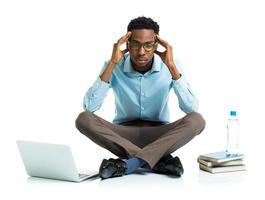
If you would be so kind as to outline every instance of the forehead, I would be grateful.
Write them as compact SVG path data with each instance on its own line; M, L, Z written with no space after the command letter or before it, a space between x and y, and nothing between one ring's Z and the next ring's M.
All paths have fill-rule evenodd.
M140 42L143 43L149 41L153 41L155 38L155 34L154 30L150 29L136 29L132 30L132 33L130 38L131 40L135 40Z

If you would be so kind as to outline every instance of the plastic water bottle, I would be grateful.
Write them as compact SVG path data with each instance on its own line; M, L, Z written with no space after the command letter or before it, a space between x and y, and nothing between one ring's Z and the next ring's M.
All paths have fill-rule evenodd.
M228 119L227 126L227 142L226 151L228 155L237 155L239 150L239 120L236 111L230 111L230 115Z

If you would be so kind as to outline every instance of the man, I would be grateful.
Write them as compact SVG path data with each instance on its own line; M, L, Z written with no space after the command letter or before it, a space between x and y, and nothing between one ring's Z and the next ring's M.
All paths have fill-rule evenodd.
M205 126L205 122L202 116L196 112L198 109L198 102L185 78L179 63L173 59L172 50L172 46L158 35L159 31L159 25L150 18L143 17L139 17L130 21L127 30L127 34L122 37L114 44L111 59L105 63L102 71L93 86L89 88L84 98L84 107L85 111L80 114L76 121L76 126L80 132L102 147L110 151L119 157L116 159L103 159L99 169L99 175L102 179L130 174L140 167L148 168L157 173L173 175L179 178L183 173L183 168L179 158L170 155L175 151L184 145L197 135L201 133ZM112 124L93 113L100 108L110 88L112 88L115 96L116 115ZM168 96L171 88L173 89L178 98L180 109L188 115L170 124L169 120ZM164 52L157 51L158 43L165 48ZM119 47L126 42L126 49L122 51Z

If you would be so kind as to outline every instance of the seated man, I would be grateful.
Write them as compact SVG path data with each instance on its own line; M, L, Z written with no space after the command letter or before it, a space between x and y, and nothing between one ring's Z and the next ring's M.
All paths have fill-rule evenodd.
M127 34L120 38L114 45L112 55L110 60L106 62L99 76L94 84L90 87L85 96L83 104L85 111L80 114L76 120L76 126L80 132L97 144L118 156L118 159L103 159L99 169L99 175L102 179L120 176L134 172L138 168L143 167L151 169L153 172L173 175L179 178L183 173L183 167L178 157L173 157L171 154L184 145L197 135L201 133L205 126L205 122L202 116L197 112L198 108L198 102L186 80L180 65L177 61L173 59L172 48L169 43L159 37L159 25L150 18L143 17L139 17L130 21L127 30ZM112 124L93 113L100 108L110 88L112 88L115 96L116 115ZM169 123L169 114L168 101L169 93L172 88L177 96L180 109L186 113L185 117L173 122ZM158 44L162 45L166 50L162 52L157 50ZM126 42L126 49L122 51L119 47Z

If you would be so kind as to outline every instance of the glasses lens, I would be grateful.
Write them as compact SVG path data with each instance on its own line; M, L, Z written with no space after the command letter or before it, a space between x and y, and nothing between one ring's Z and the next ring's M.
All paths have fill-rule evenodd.
M154 47L154 43L147 43L145 44L144 45L144 49L147 51L151 51Z
M141 46L141 44L135 41L131 41L129 44L130 48L135 49L139 49Z

